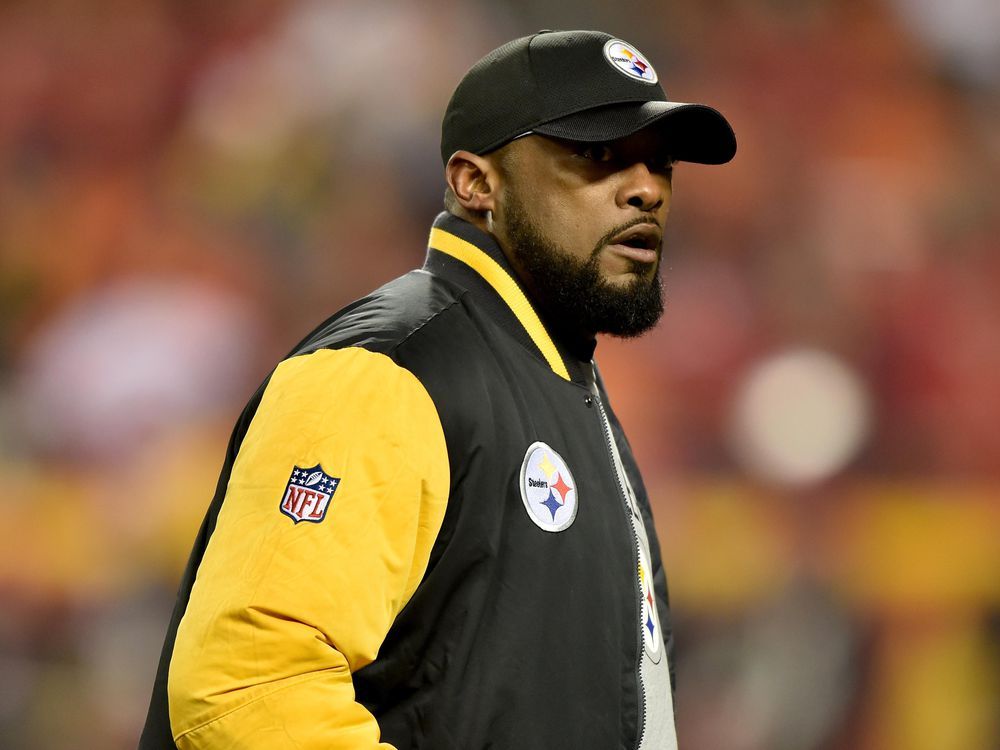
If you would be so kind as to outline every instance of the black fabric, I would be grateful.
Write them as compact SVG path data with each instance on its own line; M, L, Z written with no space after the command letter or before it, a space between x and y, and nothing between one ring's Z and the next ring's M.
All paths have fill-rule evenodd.
M634 745L638 726L636 611L632 542L607 453L597 409L588 405L589 391L552 373L547 364L508 335L468 297L423 327L393 353L398 362L418 376L438 407L453 469L449 505L423 581L393 625L376 661L354 675L357 698L378 718L384 740L403 750L426 748L453 750L490 747L535 750L564 747L599 749ZM542 532L529 518L519 494L519 470L528 446L541 439L557 449L570 467L581 498L576 522L563 533Z
M554 120L535 127L534 132L555 137L584 142L603 142L616 140L648 127L654 127L666 150L678 161L708 164L722 164L731 160L737 150L735 135L726 119L713 108L704 105L669 102L649 102L641 104L604 107Z
M604 48L616 38L601 31L544 31L506 43L473 65L456 87L442 122L441 156L444 163L460 148L479 154L487 153L527 132L547 132L541 127L562 119L561 137L583 140L598 140L591 136L595 129L616 133L615 138L630 134L653 122L647 117L633 117L635 104L652 102L672 105L659 82L644 81L624 74L605 59ZM703 106L698 116L702 124L692 141L680 144L679 152L692 156L681 160L713 164L730 161L737 147L731 126L717 110ZM608 112L612 105L627 111L620 119ZM692 133L686 129L676 132L674 137L688 137ZM591 115L600 121L595 124L588 122Z

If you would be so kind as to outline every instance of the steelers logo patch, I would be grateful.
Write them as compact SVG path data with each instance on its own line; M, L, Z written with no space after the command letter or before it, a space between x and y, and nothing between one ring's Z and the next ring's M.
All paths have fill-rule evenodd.
M629 77L640 81L644 83L653 84L657 83L658 79L656 72L646 58L632 45L617 39L611 39L604 45L604 54L606 59L615 69Z
M520 486L521 496L529 517L539 528L549 532L559 532L569 527L575 519L578 507L578 495L575 481L563 458L544 442L535 442L527 449L520 473Z
M652 570L646 550L640 545L638 568L640 594L642 598L640 610L640 625L643 635L645 651L652 662L659 663L662 650L662 636L656 608Z

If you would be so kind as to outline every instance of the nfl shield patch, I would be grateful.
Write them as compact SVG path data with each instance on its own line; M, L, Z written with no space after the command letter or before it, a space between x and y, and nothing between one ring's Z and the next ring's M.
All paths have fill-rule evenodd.
M295 466L286 487L279 507L281 512L292 519L295 524L304 521L319 523L324 519L333 496L341 480L327 474L318 463L315 467L303 468Z

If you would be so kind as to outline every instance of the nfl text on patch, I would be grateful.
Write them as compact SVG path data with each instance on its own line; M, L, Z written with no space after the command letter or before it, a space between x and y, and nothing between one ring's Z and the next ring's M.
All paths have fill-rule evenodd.
M287 483L279 507L281 513L293 519L295 524L304 521L320 523L325 517L332 498L341 480L328 474L318 464L312 467L306 468L295 466Z

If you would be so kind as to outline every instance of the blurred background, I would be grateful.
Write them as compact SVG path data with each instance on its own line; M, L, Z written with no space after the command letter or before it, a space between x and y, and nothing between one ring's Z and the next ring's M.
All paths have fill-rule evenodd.
M725 168L679 165L665 259L667 315L654 333L634 342L602 341L597 356L652 493L677 618L679 735L684 750L994 750L1000 747L1000 8L994 0L638 0L632 3L474 0L388 1L9 0L0 5L0 748L35 750L135 747L180 572L215 483L232 423L271 366L315 323L359 295L422 262L426 233L441 204L443 184L437 150L439 119L452 89L470 64L503 41L543 28L602 28L632 42L652 60L671 99L712 103L729 117L739 137L739 155Z

